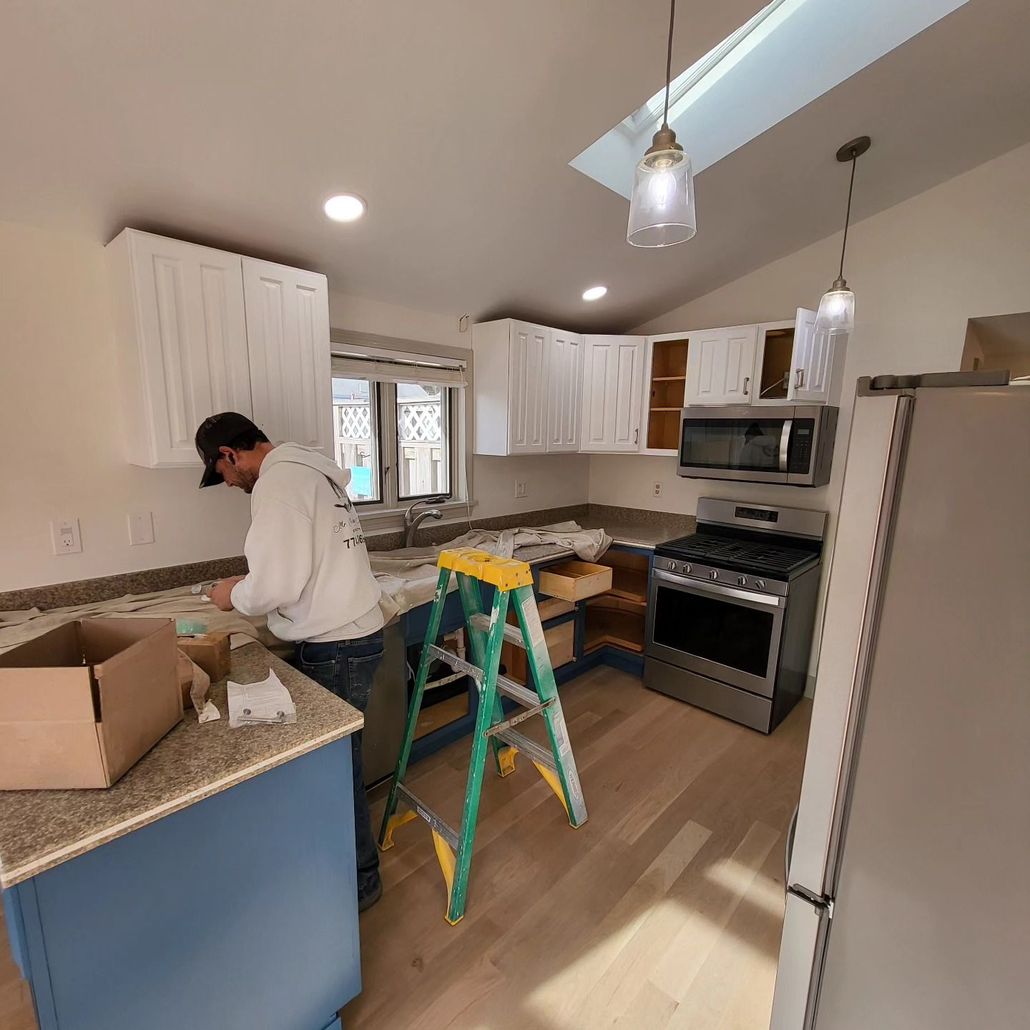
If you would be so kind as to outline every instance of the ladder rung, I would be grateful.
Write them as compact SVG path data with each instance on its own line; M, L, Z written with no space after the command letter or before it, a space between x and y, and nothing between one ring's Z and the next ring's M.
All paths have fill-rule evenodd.
M535 762L557 772L557 765L551 751L535 741L512 729L504 729L496 734L501 740L520 751Z
M483 670L459 657L451 652L434 644L429 647L430 657L444 662L457 672L461 672L481 682L483 677Z
M540 704L540 698L536 692L520 684L516 681L508 677L498 675L498 688L501 693L517 701L522 705L527 708L536 706Z
M445 839L453 850L457 852L459 845L459 838L457 832L431 809L425 805L401 782L397 787L399 796L422 818L438 833Z
M539 714L547 708L551 706L553 699L536 704L529 708L523 709L508 719L489 728L486 733L487 736L499 735L508 729L535 715Z
M505 623L504 628L504 639L514 645L525 649L525 642L518 627L510 624ZM470 622L473 627L484 632L489 632L490 626L490 617L484 613L473 614Z

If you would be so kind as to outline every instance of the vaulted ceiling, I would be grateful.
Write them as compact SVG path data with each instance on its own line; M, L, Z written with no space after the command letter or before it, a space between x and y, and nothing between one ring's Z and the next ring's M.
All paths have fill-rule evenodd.
M11 0L0 15L0 220L33 223L106 241L127 224L323 270L334 289L427 310L484 317L513 314L571 328L621 330L839 229L847 179L832 155L841 142L867 132L876 144L862 162L854 216L866 217L1030 139L1030 5L1024 0L974 0L703 172L697 179L699 232L692 242L664 251L640 251L625 244L627 201L568 167L569 160L654 93L663 82L667 0L432 0L312 0L291 4L257 4L240 0L99 0L89 3ZM756 12L760 0L679 0L674 72L686 67ZM326 195L350 189L368 198L369 215L351 226L329 223L320 209ZM604 301L588 306L579 294L596 281L611 289Z

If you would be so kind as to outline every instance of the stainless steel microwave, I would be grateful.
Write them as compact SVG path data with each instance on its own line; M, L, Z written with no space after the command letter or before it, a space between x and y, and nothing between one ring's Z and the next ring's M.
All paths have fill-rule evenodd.
M838 407L821 405L801 406L747 406L691 406L683 409L680 436L678 474L682 477L771 483L813 487L825 484L829 481L838 414Z

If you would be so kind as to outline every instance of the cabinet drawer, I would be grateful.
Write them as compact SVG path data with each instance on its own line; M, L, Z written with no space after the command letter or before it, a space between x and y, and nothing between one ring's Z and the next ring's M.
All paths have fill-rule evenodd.
M571 561L548 567L540 573L539 589L541 594L562 598L571 602L606 592L612 588L612 568L582 561Z
M556 670L574 659L575 624L570 620L545 631L544 637L553 670ZM502 647L501 663L508 671L509 676L519 682L526 684L530 682L527 657L524 649L505 641Z

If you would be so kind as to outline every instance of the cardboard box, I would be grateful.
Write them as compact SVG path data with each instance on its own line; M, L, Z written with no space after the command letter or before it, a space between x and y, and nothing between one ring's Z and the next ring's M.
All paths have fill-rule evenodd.
M179 636L178 641L178 648L207 673L213 684L227 677L230 671L230 643L228 633L209 633L196 636Z
M173 620L145 619L90 619L68 623L0 655L0 790L94 788L111 786L182 719L183 709L177 674L176 636Z

